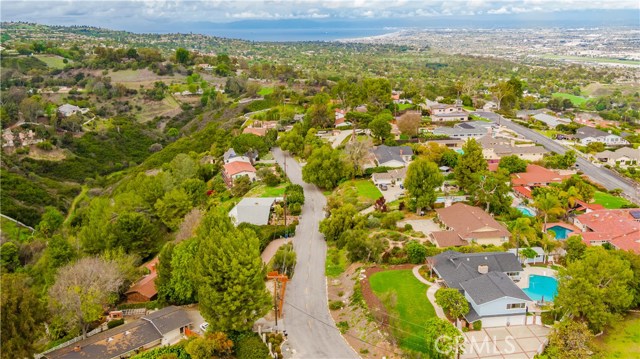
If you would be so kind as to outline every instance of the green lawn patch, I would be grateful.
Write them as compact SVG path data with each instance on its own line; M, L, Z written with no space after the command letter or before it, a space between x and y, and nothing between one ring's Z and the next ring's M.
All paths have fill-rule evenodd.
M286 186L284 185L279 185L281 186L273 187L266 187L263 193L262 193L261 197L282 197L284 194Z
M345 249L340 250L334 247L328 248L325 268L325 272L326 276L331 278L335 278L341 275L346 269L348 265L348 261Z
M391 270L373 274L369 279L373 291L383 303L390 316L390 325L402 348L423 352L428 352L425 340L425 331L424 324L426 320L436 315L434 308L426 297L427 285L421 282L413 275L412 270Z
M414 105L409 103L401 103L396 106L398 106L398 110L401 111L409 109L414 107Z
M640 357L640 314L636 313L630 313L624 320L614 322L611 328L605 330L605 335L597 339L598 347L603 349L604 358L636 358Z
M258 95L263 96L265 96L273 93L274 89L271 87L263 87L258 91Z
M374 200L374 201L380 198L382 194L378 188L371 181L367 180L358 180L354 182L359 196Z
M625 205L629 205L630 203L629 201L623 198L615 196L605 192L596 191L594 195L594 203L599 204L603 206L608 209L617 209L621 208Z
M59 56L53 55L33 55L37 58L46 64L49 68L56 69L63 69L66 65L64 62L64 58Z
M587 100L587 99L583 97L574 95L573 94L563 93L554 93L553 92L552 97L558 97L564 99L569 99L575 107L576 106L581 106L588 101Z

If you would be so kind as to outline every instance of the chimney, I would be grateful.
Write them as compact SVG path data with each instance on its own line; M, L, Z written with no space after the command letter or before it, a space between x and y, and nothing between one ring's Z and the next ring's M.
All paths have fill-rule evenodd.
M487 274L488 272L488 265L479 265L478 268L478 272L481 274Z
M79 352L81 351L81 347L78 345L76 345L73 350L75 352Z

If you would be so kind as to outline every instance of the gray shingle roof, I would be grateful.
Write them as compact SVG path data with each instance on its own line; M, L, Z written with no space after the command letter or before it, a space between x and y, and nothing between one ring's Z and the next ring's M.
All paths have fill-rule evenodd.
M160 340L164 334L176 329L187 326L192 323L185 312L180 307L169 306L140 319L94 335L69 346L48 353L44 356L49 359L117 358L132 351ZM77 346L81 347L78 352L73 349Z
M410 146L396 146L392 147L384 145L380 145L373 149L372 152L379 163L383 163L394 160L404 162L403 156L410 156L414 154Z
M481 305L503 297L508 297L520 299L527 301L532 301L507 275L502 272L493 271L483 275L460 283L460 285L465 292L473 299L476 304Z
M243 198L228 214L236 219L236 224L243 223L243 222L258 225L268 225L271 208L276 201L281 201L283 198L275 197L268 197L264 198Z
M482 276L478 271L478 266L487 264L489 272L495 271L502 272L521 272L522 268L515 255L507 252L497 252L475 253L464 254L454 251L446 251L429 259L438 275L452 288L461 289L460 283Z
M169 306L142 318L142 319L152 323L159 332L163 335L177 328L183 327L188 325L192 322L187 315L185 311L178 307L173 306Z
M609 133L591 127L585 126L576 130L575 138L583 139L589 137L600 137L609 135Z

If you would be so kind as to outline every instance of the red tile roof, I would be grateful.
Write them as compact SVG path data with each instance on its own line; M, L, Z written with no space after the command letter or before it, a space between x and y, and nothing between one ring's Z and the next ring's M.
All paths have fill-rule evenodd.
M259 136L265 136L268 129L264 127L246 127L243 131L242 133L245 134L253 134Z
M522 186L540 186L547 185L550 183L559 183L570 176L566 175L561 175L556 172L537 165L531 164L527 166L526 172L522 173L517 173L512 176L512 184L515 186L519 185Z
M640 222L636 221L630 213L630 209L619 209L617 210L597 210L577 216L576 220L587 228L582 234L583 240L590 245L592 241L606 241L618 248L624 250L631 250L640 254Z
M492 172L497 172L499 167L499 162L495 162L493 163L488 163L488 170Z
M533 198L531 189L529 187L519 186L515 186L514 185L513 190L519 193L525 197L531 199Z
M251 163L242 161L233 161L235 162L226 163L224 166L224 170L228 177L229 176L233 176L240 173L245 172L251 172L255 173L256 169L253 167Z

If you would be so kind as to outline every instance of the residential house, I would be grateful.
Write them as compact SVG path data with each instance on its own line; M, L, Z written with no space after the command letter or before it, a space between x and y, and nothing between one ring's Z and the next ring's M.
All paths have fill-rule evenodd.
M452 149L461 149L465 142L464 140L456 138L451 138L453 139L438 139L428 140L423 143L427 145L430 143L435 143L442 146L445 146Z
M55 350L44 355L48 359L85 359L90 358L113 359L126 358L145 350L160 346L173 345L185 338L186 333L189 329L192 321L184 310L175 306L169 306L148 315L139 319L94 335L63 348Z
M346 111L341 109L335 109L335 114L334 127L338 128L341 127L348 127L352 125L352 123L346 119Z
M490 132L491 123L486 122L472 121L470 122L459 123L451 127L439 127L433 130L433 135L445 135L451 138L458 139L462 139L479 138L484 136Z
M252 124L244 128L242 133L244 134L248 133L257 135L262 137L266 135L267 131L271 129L275 129L277 126L277 121L254 121Z
M612 166L619 166L625 168L631 166L637 166L640 162L640 149L636 149L629 147L622 147L614 151L607 150L596 154L596 158L600 161Z
M157 290L155 285L155 281L157 277L157 273L156 268L160 258L156 257L155 258L143 266L150 272L137 282L133 284L125 294L127 298L127 302L132 303L148 302L156 299L157 295Z
M376 173L372 174L372 179L373 183L377 186L382 185L402 185L404 180L406 177L407 167L402 167L402 168L390 170L388 172L380 173Z
M492 101L487 101L483 106L482 110L483 109L485 111L489 111L497 109L497 107L498 107L496 103Z
M514 254L506 252L496 252L474 253L465 254L449 250L426 260L433 271L447 287L456 289L462 293L469 303L469 312L464 316L467 322L471 323L481 320L483 327L494 327L526 324L527 303L532 301L514 282L520 279L522 267Z
M622 250L630 250L640 255L640 208L633 209L611 209L597 210L573 217L573 224L582 231L581 235L585 243L589 245L600 245L607 243L616 248Z
M558 125L563 124L565 125L571 123L571 120L567 118L562 118L546 114L547 113L539 113L532 116L534 119L540 121L544 123L550 128L556 128Z
M547 186L551 183L560 183L571 176L571 172L563 173L545 168L539 165L529 164L526 168L526 172L513 174L511 178L512 186L517 195L527 198L532 199L532 190L536 187L543 187Z
M283 200L281 197L265 197L263 198L243 198L236 206L232 208L229 214L234 224L237 225L241 223L248 223L258 225L266 225L269 223L271 210L274 204Z
M485 135L478 140L483 149L483 156L487 161L489 163L498 163L502 157L515 155L524 160L529 161L537 161L542 160L544 155L549 152L544 147L536 145L532 143L525 145L515 145L515 141L502 138L498 138L491 135Z
M84 113L89 110L87 109L83 109L77 106L69 104L64 104L60 106L59 106L57 110L59 114L63 117L68 117L77 113Z
M468 113L464 110L462 105L462 101L457 100L455 104L451 105L434 102L427 100L427 106L429 110L431 117L432 122L460 121L468 121Z
M224 164L222 172L222 176L226 183L229 187L233 186L234 180L242 176L247 176L252 182L256 180L256 170L253 165L249 162L241 161L232 161Z
M229 148L223 155L223 160L225 164L233 162L247 162L253 164L253 163L257 157L257 153L252 152L248 152L243 155L237 154L233 148Z
M370 152L374 158L376 166L381 166L394 168L405 167L411 162L413 154L411 147L407 146L393 146L382 145L372 148Z
M456 203L448 207L440 209L436 209L437 217L440 222L447 229L444 231L435 231L430 234L431 241L439 247L460 246L475 243L482 245L500 245L508 241L511 235L507 228L500 224L490 215L480 208L461 203Z
M576 130L575 138L579 140L582 145L587 145L593 142L598 142L603 143L608 146L620 146L629 145L629 142L620 136L613 134L609 132L605 132L591 127L586 126L580 128Z

